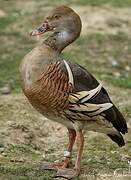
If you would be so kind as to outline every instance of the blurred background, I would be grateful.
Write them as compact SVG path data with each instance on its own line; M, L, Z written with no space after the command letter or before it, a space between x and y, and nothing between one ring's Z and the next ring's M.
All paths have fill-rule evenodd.
M38 172L36 168L32 162L40 160L43 154L43 158L52 160L57 158L56 149L58 154L60 153L66 143L65 130L61 125L51 123L46 119L37 113L28 103L21 91L19 75L19 66L22 59L27 53L39 43L39 38L30 37L29 33L43 21L47 13L53 8L57 6L64 5L70 6L80 15L82 22L82 30L80 38L75 42L64 50L63 54L64 58L79 63L91 72L99 81L103 83L112 98L124 115L128 122L129 132L125 138L127 143L126 147L120 149L104 136L91 133L88 134L87 143L87 153L85 150L85 159L82 164L90 167L89 171L92 176L95 168L96 174L101 173L110 174L118 167L123 168L126 172L128 168L127 160L131 159L131 133L130 129L131 125L131 0L60 0L0 0L0 134L0 157L2 164L0 170L0 178L5 179L15 178L22 179L26 179L38 177L45 180L51 178L49 173ZM103 146L103 142L107 143L107 147ZM84 173L88 170L86 169L81 178L84 179ZM60 136L63 132L63 137Z

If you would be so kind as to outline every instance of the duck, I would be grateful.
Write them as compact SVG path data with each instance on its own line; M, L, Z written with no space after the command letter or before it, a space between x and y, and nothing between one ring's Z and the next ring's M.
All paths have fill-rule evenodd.
M69 137L69 143L63 155L64 160L61 162L44 162L41 167L45 170L56 170L56 177L63 177L67 179L70 179L79 175L81 171L81 162L83 154L84 144L85 139L84 135L86 131L92 131L102 133L106 135L120 147L124 146L125 142L122 134L128 133L127 123L122 114L111 100L106 90L90 72L80 65L69 60L64 59L61 54L65 48L77 39L80 35L82 27L82 23L79 15L70 7L64 5L54 8L44 20L41 25L30 33L31 36L40 36L41 42L24 57L21 63L20 68L21 86L25 95L33 107L44 116L51 120L62 124L67 128ZM73 146L77 139L78 146L77 155L74 167L70 167ZM48 34L46 38L44 36L45 32Z

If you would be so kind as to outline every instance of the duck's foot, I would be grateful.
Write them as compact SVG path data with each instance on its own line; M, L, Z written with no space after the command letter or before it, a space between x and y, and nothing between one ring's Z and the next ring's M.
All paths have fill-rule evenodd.
M80 172L74 169L62 168L64 169L58 169L57 174L56 173L55 178L61 177L67 179L71 179L75 177L79 176L79 174Z
M56 171L64 164L62 163L56 163L46 162L42 162L40 166L40 169L45 170L51 170Z
M70 158L67 158L61 162L55 162L57 163L53 162L55 163L49 162L42 162L41 165L41 169L46 170L52 170L57 171L57 170L62 168L66 168L72 165L72 162Z

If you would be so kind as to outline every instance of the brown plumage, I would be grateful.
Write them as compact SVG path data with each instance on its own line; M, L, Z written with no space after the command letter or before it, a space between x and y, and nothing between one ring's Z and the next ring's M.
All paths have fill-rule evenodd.
M61 176L69 179L80 174L80 164L82 157L84 142L83 130L87 131L95 131L106 134L109 137L120 146L126 145L125 144L122 134L127 133L127 125L125 120L121 113L111 101L107 92L97 80L85 69L77 64L64 60L60 55L62 50L80 36L81 28L81 21L79 16L70 7L62 6L53 10L42 25L31 33L31 36L40 35L48 31L53 31L53 34L43 40L43 42L26 55L21 64L20 69L22 84L22 89L32 105L41 113L48 118L64 125L68 128L69 136L69 144L65 153L64 152L65 159L63 163L45 163L43 166L44 169L52 169L58 171L56 176ZM77 135L79 138L79 144L76 162L74 169L65 169L70 165L71 152Z
M47 111L53 111L51 112L58 111L62 111L69 108L69 99L68 101L69 93L73 92L72 91L72 85L68 82L68 78L67 76L62 70L59 62L54 64L48 64L50 65L46 67L45 71L41 73L39 78L38 79L34 84L35 85L24 89L25 94L28 98L32 104L34 106L39 107L40 105L44 107Z

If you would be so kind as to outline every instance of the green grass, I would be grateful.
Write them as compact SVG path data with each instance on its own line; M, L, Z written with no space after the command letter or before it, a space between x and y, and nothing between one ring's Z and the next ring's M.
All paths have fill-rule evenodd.
M81 5L85 5L96 6L109 5L117 7L130 7L131 5L131 1L129 0L123 0L125 1L121 0L73 0L69 2L73 2L74 4L77 3Z
M41 180L45 179L43 180L49 180L51 179L50 172L46 171L44 172L41 170L36 166L34 166L30 164L20 165L22 164L13 164L15 165L9 164L11 165L1 165L0 168L0 179L3 180L9 179L10 180L36 180L36 176L37 178L37 179ZM53 172L52 175L53 177Z
M125 155L129 152L130 146L129 142L126 147L126 148L119 149L117 145L106 139L108 138L103 136L98 136L90 139L87 138L85 142L84 155L82 162L82 174L87 174L91 177L98 177L103 174L113 174L116 169L126 170L128 173L129 164L128 166L127 160L122 160L123 155ZM43 171L40 167L41 161L42 163L41 153L36 153L36 152L32 147L25 145L20 144L22 145L9 145L6 151L7 156L1 159L0 168L0 179L3 180L9 179L10 180L16 180L14 179L21 180L36 180L36 178L40 180L50 180L54 178L52 178L55 174L55 172L49 171ZM73 154L73 162L75 162L76 158L76 147ZM55 160L55 158L48 158L47 161L51 161ZM74 180L80 180L81 176L78 178L74 178ZM23 161L19 161L22 157ZM103 144L107 144L104 147ZM82 179L86 180L86 178Z
M7 155L7 156L2 158L0 165L0 180L8 180L6 179L13 180L15 179L20 180L36 180L36 176L39 180L50 180L54 173L50 174L51 173L47 171L43 171L40 167L40 163L41 159L42 156L40 152L38 153L37 151L37 154L35 149L30 146L19 144L21 145L13 145L9 144L5 151L5 152Z

